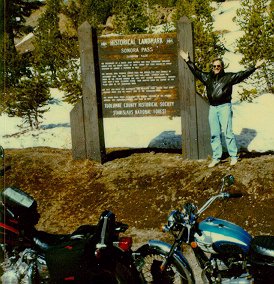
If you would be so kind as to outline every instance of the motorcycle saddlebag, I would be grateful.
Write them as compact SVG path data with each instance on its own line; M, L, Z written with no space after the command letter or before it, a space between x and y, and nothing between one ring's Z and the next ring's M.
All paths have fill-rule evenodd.
M89 283L90 279L92 279L91 271L91 267L96 267L95 262L94 247L92 247L87 239L77 239L73 240L70 240L60 245L53 247L46 251L45 255L48 268L50 276L51 282L55 284L63 283L67 281L73 281L73 283Z
M37 202L31 196L17 188L13 187L8 187L3 190L1 194L1 198L4 205L5 210L8 210L11 216L13 216L17 220L20 227L30 227L35 225L38 223L40 216L37 210Z

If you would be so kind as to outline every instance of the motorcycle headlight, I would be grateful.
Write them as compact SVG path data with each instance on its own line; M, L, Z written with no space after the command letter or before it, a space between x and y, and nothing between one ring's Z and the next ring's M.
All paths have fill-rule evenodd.
M179 210L173 210L170 214L167 221L168 224L167 227L173 230L179 229L178 226L178 222L180 221L181 217L181 215Z

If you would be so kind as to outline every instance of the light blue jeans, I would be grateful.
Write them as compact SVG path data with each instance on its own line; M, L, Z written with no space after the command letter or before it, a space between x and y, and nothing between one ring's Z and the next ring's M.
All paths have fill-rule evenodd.
M228 152L231 158L237 158L237 148L235 136L234 137L232 126L232 115L233 115L231 102L217 106L210 106L209 113L209 121L211 136L211 145L213 153L212 158L216 160L220 160L222 156L222 147L221 136L222 132L223 132Z

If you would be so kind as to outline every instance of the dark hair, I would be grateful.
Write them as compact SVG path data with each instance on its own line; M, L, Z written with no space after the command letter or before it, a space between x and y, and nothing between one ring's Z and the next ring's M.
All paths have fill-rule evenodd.
M214 58L212 61L212 65L213 63L213 62L218 61L221 63L222 68L224 68L224 63L222 59L220 58Z

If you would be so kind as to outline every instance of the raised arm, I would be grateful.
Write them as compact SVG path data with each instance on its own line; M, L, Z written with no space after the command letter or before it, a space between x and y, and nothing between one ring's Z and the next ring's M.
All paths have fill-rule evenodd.
M253 67L246 69L248 70L238 72L236 73L232 73L233 75L231 77L231 84L236 84L241 82L247 78L256 70L255 66Z
M205 84L207 80L207 73L203 72L196 67L194 63L190 60L189 53L188 51L185 51L181 49L179 52L180 55L184 60L187 64L189 68L195 77L199 79L203 84Z
M264 58L263 60L258 60L255 65L256 66L251 67L244 71L242 71L235 73L234 74L232 78L232 84L236 84L239 83L247 78L257 69L261 67L265 62Z

